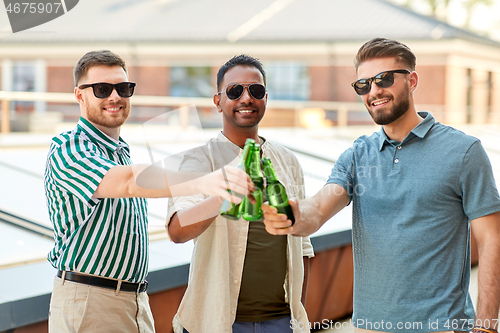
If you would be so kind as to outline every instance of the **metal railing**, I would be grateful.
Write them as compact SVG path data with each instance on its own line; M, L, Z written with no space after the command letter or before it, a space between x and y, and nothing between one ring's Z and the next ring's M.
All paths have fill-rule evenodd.
M320 109L328 111L336 111L336 126L347 126L349 122L349 113L367 112L363 103L359 102L317 101L296 101L274 100L268 100L267 109L288 110L294 110L294 126L300 127L300 117L302 112L306 112L307 109ZM500 107L490 107L452 106L429 104L419 104L416 109L430 111L438 121L452 124L468 122L465 117L468 114L473 114L473 123L500 123ZM0 91L0 104L1 112L0 121L1 125L0 129L0 133L10 133L10 101L26 101L30 102L40 101L54 103L59 103L76 104L77 102L73 93L31 92L12 92ZM153 106L179 108L190 105L213 108L214 106L212 98L201 98L135 95L132 100L133 106Z
M338 126L346 126L348 123L348 116L349 112L366 112L363 103L324 101L296 101L268 100L267 109L282 109L295 111L295 125L299 127L299 118L302 110L316 108L326 110L332 110L337 111L337 122ZM1 115L0 120L1 124L0 133L10 133L10 102L15 101L32 102L39 101L55 103L65 103L76 104L77 102L73 93L32 92L12 92L0 91L0 97ZM214 107L212 98L171 97L169 96L157 96L135 95L132 100L134 106L164 106L176 108L191 105L198 107Z

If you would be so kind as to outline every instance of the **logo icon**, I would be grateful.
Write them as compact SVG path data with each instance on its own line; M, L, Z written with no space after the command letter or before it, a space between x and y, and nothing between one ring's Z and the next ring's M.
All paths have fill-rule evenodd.
M4 0L4 3L8 16L13 33L25 30L46 23L66 13L75 7L79 0Z

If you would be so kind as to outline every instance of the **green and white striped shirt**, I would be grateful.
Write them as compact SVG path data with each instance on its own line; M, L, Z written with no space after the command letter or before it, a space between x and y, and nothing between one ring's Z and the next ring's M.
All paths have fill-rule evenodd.
M50 218L54 227L55 246L48 256L48 260L54 267L64 271L74 271L133 282L140 282L144 280L148 271L147 200L140 198L111 198L99 199L91 198L107 171L115 165L131 165L129 146L120 138L118 142L103 133L84 118L80 118L77 126L74 130L63 133L53 138L47 160L45 175L45 190Z

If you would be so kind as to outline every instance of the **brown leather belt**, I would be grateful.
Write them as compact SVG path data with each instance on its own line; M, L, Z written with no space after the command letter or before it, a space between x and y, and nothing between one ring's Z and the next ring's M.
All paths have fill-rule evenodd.
M147 280L142 283L134 283L122 281L119 290L117 290L119 281L100 277L87 275L74 272L66 271L64 277L65 280L99 287L111 289L119 291L136 292L140 293L146 291L148 286ZM59 278L63 278L63 272L58 269L57 275Z

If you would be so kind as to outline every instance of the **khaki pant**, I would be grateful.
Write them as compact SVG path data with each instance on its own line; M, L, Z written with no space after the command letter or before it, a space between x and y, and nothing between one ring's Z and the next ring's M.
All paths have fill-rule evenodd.
M100 333L129 332L148 333L155 332L153 319L149 304L149 299L146 292L140 293L122 291L117 293L113 290L73 282L56 277L54 281L54 287L50 303L49 322L49 333L72 333L83 332Z

